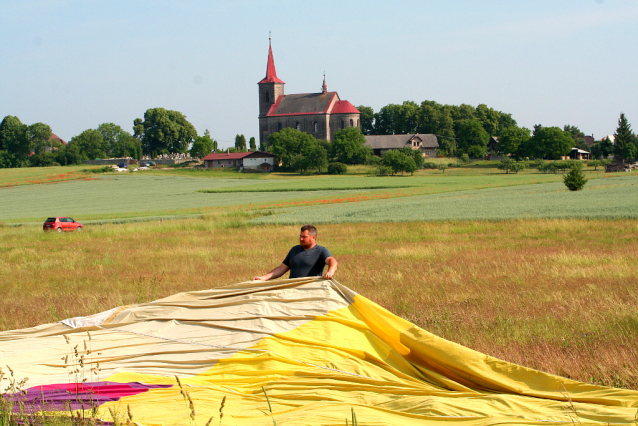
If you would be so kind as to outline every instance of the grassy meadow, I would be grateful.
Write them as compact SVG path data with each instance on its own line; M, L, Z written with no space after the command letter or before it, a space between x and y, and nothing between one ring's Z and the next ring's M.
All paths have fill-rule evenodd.
M362 175L326 177L271 175L234 179L234 174L180 170L154 171L147 175L89 175L95 179L46 184L32 182L0 189L0 275L0 330L22 328L167 296L176 292L198 290L247 280L278 265L291 245L297 244L298 222L319 222L319 243L327 246L340 262L336 280L424 329L482 352L526 366L587 382L638 389L638 224L637 220L638 180L634 175L588 172L590 181L582 192L568 192L561 183L561 175L545 175L535 172L507 175L483 168L473 176L468 170L457 176L424 172L416 176L373 178ZM91 223L82 233L44 233L38 225L51 214L66 214ZM230 192L204 193L199 190L221 188ZM381 189L365 189L364 185L389 185ZM264 191L242 192L240 188L255 190L263 186ZM34 226L8 226L15 221ZM128 223L107 223L117 219Z

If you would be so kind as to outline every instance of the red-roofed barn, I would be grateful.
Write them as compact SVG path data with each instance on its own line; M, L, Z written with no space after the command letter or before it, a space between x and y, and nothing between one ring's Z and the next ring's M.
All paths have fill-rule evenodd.
M286 128L294 128L312 135L318 139L333 140L336 132L340 129L348 127L360 127L360 112L348 100L341 100L337 92L328 92L324 74L322 89L320 93L295 94L289 95L284 94L284 82L277 77L271 45L269 49L266 77L259 82L259 124L260 144L264 149L267 145L267 136Z
M267 172L273 170L275 155L267 152L238 152L234 153L212 153L202 158L205 168L224 168L233 167L257 170Z

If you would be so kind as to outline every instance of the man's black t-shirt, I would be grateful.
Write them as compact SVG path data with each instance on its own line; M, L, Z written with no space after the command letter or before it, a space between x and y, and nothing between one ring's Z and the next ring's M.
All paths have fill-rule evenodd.
M292 248L282 263L286 265L290 268L290 274L289 278L310 277L317 276L322 276L326 259L332 256L326 247L316 245L310 249L305 250L299 245Z

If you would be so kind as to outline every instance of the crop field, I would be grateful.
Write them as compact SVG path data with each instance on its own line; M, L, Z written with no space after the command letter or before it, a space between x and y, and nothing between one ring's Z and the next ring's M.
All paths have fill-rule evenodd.
M543 194L553 190L540 190L539 184L554 184L561 189L561 175L534 173L507 175L503 173L485 173L483 169L475 175L428 174L424 171L415 176L373 177L357 175L314 177L310 176L246 174L185 170L165 170L120 174L83 174L76 168L65 174L76 176L72 181L47 184L28 178L25 173L29 170L51 179L66 173L59 173L63 168L46 168L48 175L38 169L14 169L5 173L3 182L21 182L12 187L0 188L0 221L7 223L40 223L44 217L55 215L70 216L87 223L199 216L220 209L273 210L272 221L295 222L291 208L310 206L315 214L326 211L317 221L325 222L335 215L364 221L361 210L374 209L376 200L398 198L405 200L418 196L519 186L522 191ZM470 219L496 219L516 217L516 212L505 216L494 203L493 209L462 217ZM458 210L453 197L439 197L435 204L445 211L452 213ZM614 176L590 172L591 182L583 192L588 192L602 176ZM433 205L432 197L411 200L412 205ZM410 209L400 209L404 214L399 220L415 220L409 203ZM418 218L439 220L441 215L420 214ZM356 203L352 208L341 206L341 213L336 212L337 207L325 208L335 204L342 205ZM387 220L374 213L368 220ZM472 198L471 193L462 193L461 197ZM536 216L532 213L530 217L546 217L542 212ZM308 210L299 210L299 215L306 215ZM451 206L441 205L447 199ZM534 189L524 190L524 185ZM624 188L630 192L630 184Z
M23 182L0 189L0 219L6 225L25 223L33 226L0 226L0 330L23 328L75 316L91 314L125 304L142 303L182 291L200 290L248 280L277 266L291 245L297 244L299 222L319 222L319 243L328 247L339 261L338 281L428 331L499 358L582 381L638 389L638 179L634 174L587 173L590 180L582 191L568 192L557 175L534 173L507 175L493 171L455 175L442 174L373 178L362 175L331 177L271 175L234 179L235 174L177 170L155 170L148 174L83 174L80 170L63 168L49 175L71 170L81 178L62 183L39 183L23 170L3 175L1 182ZM43 233L40 226L45 216L69 215L88 224L83 233ZM206 189L223 189L228 192L202 193ZM387 185L380 189L363 189L377 185Z

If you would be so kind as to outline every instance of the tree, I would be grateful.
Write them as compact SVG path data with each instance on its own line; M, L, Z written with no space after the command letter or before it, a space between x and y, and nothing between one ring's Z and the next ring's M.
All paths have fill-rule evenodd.
M563 177L564 182L567 187L570 191L574 191L581 190L584 186L586 184L587 180L583 171L582 163L578 162L573 164L567 173Z
M321 170L328 167L327 151L317 143L316 139L312 140L309 140L307 144L302 145L301 152L293 157L291 164L292 170L304 173L310 170L316 170L321 174Z
M487 144L490 137L483 127L480 121L474 119L461 121L456 132L458 139L458 147L460 152L466 153L473 158L483 158L487 150Z
M258 151L257 150L255 137L251 137L249 143L251 153L252 152Z
M272 154L276 155L278 161L281 161L281 167L285 169L294 170L293 166L299 166L299 159L295 159L295 157L303 154L309 152L312 145L318 144L315 138L311 135L292 128L285 128L280 131L269 135L268 138L269 149Z
M530 138L526 153L528 157L552 159L557 161L562 156L568 155L571 150L574 146L574 141L569 132L564 131L557 127L543 127L539 125L535 125L534 135Z
M99 158L106 158L108 147L101 134L98 130L93 129L89 129L84 131L70 140L69 145L76 147L82 157L91 160Z
M335 138L331 143L331 156L338 162L349 164L363 164L368 156L372 155L372 152L371 148L365 145L366 139L358 127L350 127L339 130L335 133Z
M246 139L244 135L239 135L238 133L235 138L235 146L236 152L245 152L247 151L246 144Z
M198 135L194 127L181 112L159 108L153 108L147 110L144 115L144 120L142 124L144 128L144 132L142 136L142 144L143 152L152 156L160 154L177 153L184 153Z
M497 147L500 154L511 155L520 158L521 149L528 141L530 137L530 130L524 127L513 126L503 129L498 137L498 143Z
M139 157L135 154L141 149L141 141L119 126L113 123L104 123L97 126L97 131L101 134L104 141L106 153L107 157L122 157L122 158L130 156L135 158Z
M614 155L619 162L624 162L625 159L633 159L636 155L636 146L635 137L631 131L631 127L624 114L621 112L616 131L614 134L615 140L613 151Z
M7 151L3 159L3 167L21 167L25 162L31 150L27 136L27 126L22 123L18 117L12 116L5 116L0 125L0 148Z
M605 159L613 153L613 149L614 147L608 136L604 140L594 143L591 148L591 153L593 158L600 159Z
M52 141L50 140L52 133L50 126L43 123L35 123L27 127L27 135L28 143L31 149L36 155L40 155L44 153L47 147L52 148L61 148L62 143L58 141Z
M418 169L422 168L424 163L424 159L422 151L418 149L413 149L408 147L404 147L399 149L399 151L403 152L406 156L411 157L414 161L417 169Z
M509 174L510 171L517 173L527 167L527 163L523 162L516 161L510 158L504 158L499 162L498 168L502 170L506 170L506 174Z
M371 135L374 130L374 112L373 108L366 106L361 105L356 108L360 111L360 118L361 130L364 135Z
M68 143L69 144L55 151L55 161L62 166L78 164L82 164L82 156L77 145Z
M207 128L205 132L204 136L198 136L193 143L191 147L190 152L191 157L198 158L202 158L211 153L215 150L216 146L216 142L210 137L210 133Z
M394 150L389 150L384 153L382 163L384 166L389 167L392 171L393 175L399 172L406 172L413 173L416 169L416 164L411 156L406 155L405 153L400 150L396 150L392 149Z

